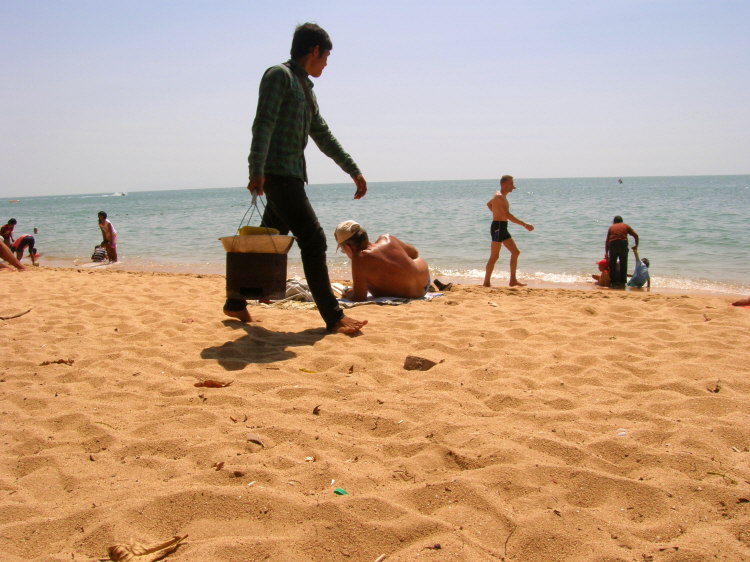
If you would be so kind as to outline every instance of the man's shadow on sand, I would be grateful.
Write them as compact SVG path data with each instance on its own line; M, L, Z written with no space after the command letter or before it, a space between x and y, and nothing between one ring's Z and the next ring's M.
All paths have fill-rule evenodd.
M247 365L269 363L286 360L297 356L286 348L298 346L311 346L328 334L325 328L306 329L300 332L276 332L270 331L254 323L250 324L245 324L232 320L225 320L224 324L241 327L247 335L235 341L229 341L220 346L214 346L206 348L200 353L202 358L215 360L228 371L235 371L244 369Z

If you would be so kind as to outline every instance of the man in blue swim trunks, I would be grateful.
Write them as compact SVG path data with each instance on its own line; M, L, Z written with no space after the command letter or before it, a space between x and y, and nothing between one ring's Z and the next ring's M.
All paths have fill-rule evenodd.
M500 181L500 189L487 204L493 216L491 227L491 253L486 266L486 273L483 286L490 287L490 279L496 262L503 244L511 253L510 264L510 279L509 286L525 286L525 284L518 281L516 277L517 264L520 251L517 247L508 230L508 221L521 225L528 231L534 231L533 226L520 220L510 213L507 197L515 188L512 175L503 175Z

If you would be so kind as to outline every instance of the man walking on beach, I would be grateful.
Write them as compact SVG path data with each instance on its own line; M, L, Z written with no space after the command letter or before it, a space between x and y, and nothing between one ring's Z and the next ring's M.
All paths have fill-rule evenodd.
M354 221L349 220L339 224L335 231L335 238L340 247L352 261L352 287L343 294L344 298L357 302L366 301L368 292L375 297L385 296L407 298L422 298L430 288L430 279L428 265L420 256L415 247L405 243L390 234L382 234L374 243L370 242L366 230Z
M284 235L291 231L297 238L307 282L318 309L326 324L328 331L350 334L358 332L367 322L346 317L332 292L326 261L326 237L304 190L307 179L304 152L309 136L313 139L322 152L334 160L342 170L351 176L356 186L355 200L365 196L367 189L366 181L353 159L342 147L333 135L320 114L309 76L320 78L332 48L332 43L327 33L316 24L307 23L297 27L293 37L290 61L268 68L261 81L250 154L248 158L250 180L247 187L250 192L267 196L268 203L261 225L276 228ZM251 320L245 300L227 299L223 309L225 314L245 322Z
M508 221L521 225L528 231L534 231L533 226L520 220L510 213L507 195L515 189L513 176L503 175L500 181L500 189L487 204L493 216L493 220L491 224L491 252L486 267L486 272L483 286L491 287L490 279L496 262L499 257L501 248L504 244L511 254L510 263L510 277L509 286L525 286L525 284L518 281L516 277L517 264L520 251L517 247L508 230Z
M624 287L627 281L628 250L628 235L633 236L635 243L633 249L637 251L639 240L638 234L627 224L623 222L622 217L618 215L614 217L612 226L608 229L607 237L605 243L605 256L608 260L611 280L610 287Z

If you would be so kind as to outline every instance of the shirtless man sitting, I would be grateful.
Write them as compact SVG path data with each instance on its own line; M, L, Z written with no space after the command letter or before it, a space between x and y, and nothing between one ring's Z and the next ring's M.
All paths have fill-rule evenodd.
M370 242L366 230L352 220L340 223L335 230L335 239L341 248L352 261L352 277L353 287L344 292L343 297L357 302L366 300L368 292L376 297L387 296L409 298L419 298L425 295L430 285L430 277L427 263L420 257L416 248L389 234L382 234L374 243Z
M483 286L490 287L490 279L501 249L503 245L510 251L510 275L509 286L525 286L525 284L518 281L516 277L517 263L520 252L507 228L509 221L519 225L530 231L535 230L532 225L524 222L512 215L509 210L509 203L506 196L515 189L513 176L503 175L500 181L501 191L497 191L487 205L492 213L493 219L491 226L491 252L486 267L486 273Z

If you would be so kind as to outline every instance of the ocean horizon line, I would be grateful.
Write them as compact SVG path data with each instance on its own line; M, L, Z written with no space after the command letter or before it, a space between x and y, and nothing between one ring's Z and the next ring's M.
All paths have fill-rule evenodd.
M238 185L234 186L182 187L169 187L142 189L114 190L67 193L55 193L32 195L2 195L3 199L12 201L35 198L50 197L99 196L104 197L119 193L125 194L170 191L186 191L232 189L244 189L246 185ZM664 178L678 178L735 177L750 176L750 172L737 174L693 174L671 175L646 175L576 176L553 176L535 177L513 176L518 181L560 180L635 179ZM500 176L493 178L463 178L403 180L368 180L368 185L403 183L417 184L428 183L463 182L484 182L499 181ZM351 184L351 180L330 182L309 182L306 187L327 186L345 186ZM7 202L0 199L0 204Z

